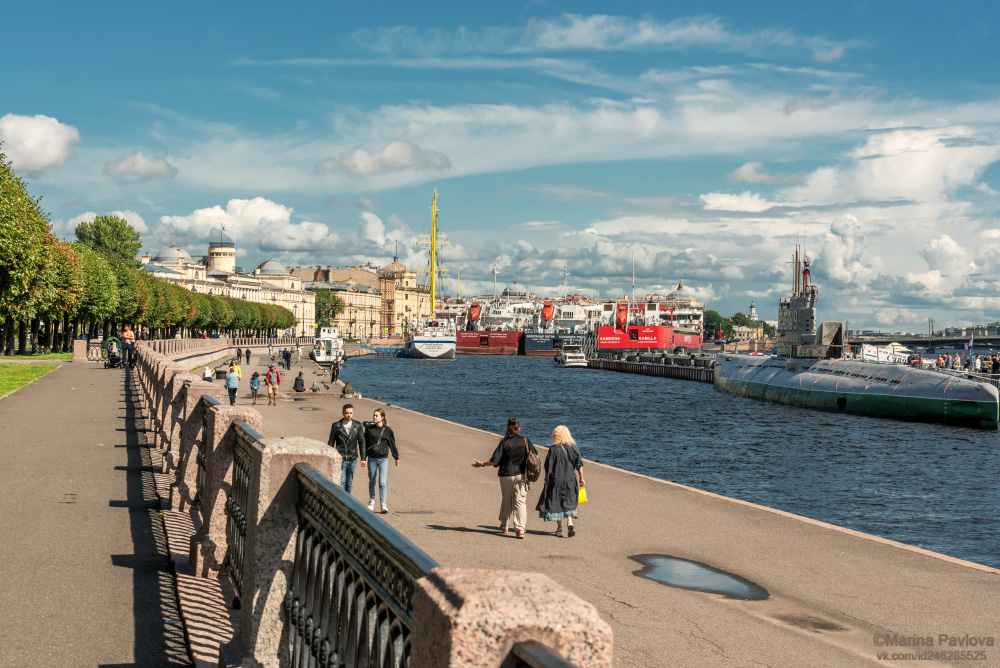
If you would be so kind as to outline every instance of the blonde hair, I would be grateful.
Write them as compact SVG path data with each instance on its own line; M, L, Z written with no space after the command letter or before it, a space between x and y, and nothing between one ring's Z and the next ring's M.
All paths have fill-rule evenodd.
M575 445L575 441L567 427L563 425L559 425L553 431L551 439L551 444L564 446L571 445Z

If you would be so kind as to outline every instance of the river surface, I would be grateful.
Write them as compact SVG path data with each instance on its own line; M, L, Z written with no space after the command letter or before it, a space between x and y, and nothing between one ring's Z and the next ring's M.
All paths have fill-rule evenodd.
M365 357L350 360L340 378L351 381L363 395L476 428L502 433L508 417L520 419L523 434L545 446L555 425L569 426L584 458L763 505L994 567L1000 567L1000 437L996 432L820 412L719 393L710 384L594 370L558 368L549 357L465 356L449 361ZM468 455L486 459L489 452Z

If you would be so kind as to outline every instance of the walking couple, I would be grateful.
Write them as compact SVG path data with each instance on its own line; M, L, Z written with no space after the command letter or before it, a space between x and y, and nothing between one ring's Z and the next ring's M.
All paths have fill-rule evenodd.
M341 486L348 494L352 493L354 475L359 459L363 468L368 467L369 483L369 498L368 509L375 511L377 483L381 513L388 513L387 496L388 457L391 452L397 466L399 465L399 456L392 429L388 426L384 409L376 408L373 414L373 421L362 423L353 420L354 408L352 404L345 404L342 408L342 419L333 423L327 445L335 447L342 458Z
M560 425L553 431L550 448L544 464L544 486L535 510L544 521L557 521L555 535L563 537L562 521L566 520L568 536L573 537L576 532L572 518L578 518L578 507L581 487L585 484L582 471L582 461L579 450L567 427ZM497 467L501 490L500 533L509 535L509 528L512 524L518 538L524 538L526 529L528 480L526 473L529 452L537 455L537 450L529 439L520 435L520 423L514 418L509 418L505 435L490 459L484 462L474 460L472 467Z

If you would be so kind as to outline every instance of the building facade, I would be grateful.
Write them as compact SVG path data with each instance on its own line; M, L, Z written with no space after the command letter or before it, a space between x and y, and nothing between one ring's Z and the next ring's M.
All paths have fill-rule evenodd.
M346 307L342 312L330 318L331 325L336 326L345 338L379 337L381 317L381 294L378 289L352 281L336 282L306 281L304 285L306 289L312 291L327 290L341 299Z
M291 336L315 336L315 294L305 289L301 279L293 275L280 263L274 260L263 262L250 273L235 265L235 243L224 241L210 241L207 256L192 256L184 250L173 245L162 250L154 257L145 254L140 260L144 270L157 277L195 292L241 299L252 302L270 304L286 308L295 315L295 325L285 332Z
M396 337L405 335L414 319L431 319L430 291L429 286L418 286L415 272L399 262L396 256L393 263L378 272L379 286L381 295L380 324L382 336Z

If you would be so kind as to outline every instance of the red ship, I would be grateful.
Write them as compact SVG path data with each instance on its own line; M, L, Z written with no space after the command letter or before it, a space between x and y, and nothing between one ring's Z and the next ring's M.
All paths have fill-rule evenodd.
M522 346L523 333L515 331L471 331L461 330L456 333L456 352L460 354L517 355Z
M683 328L674 326L674 315L675 307L658 302L621 302L604 304L605 322L611 322L610 315L614 317L614 326L597 326L597 351L602 352L627 351L657 351L674 352L678 347L693 350L700 349L702 345L702 335L698 328ZM656 324L666 321L670 324Z

